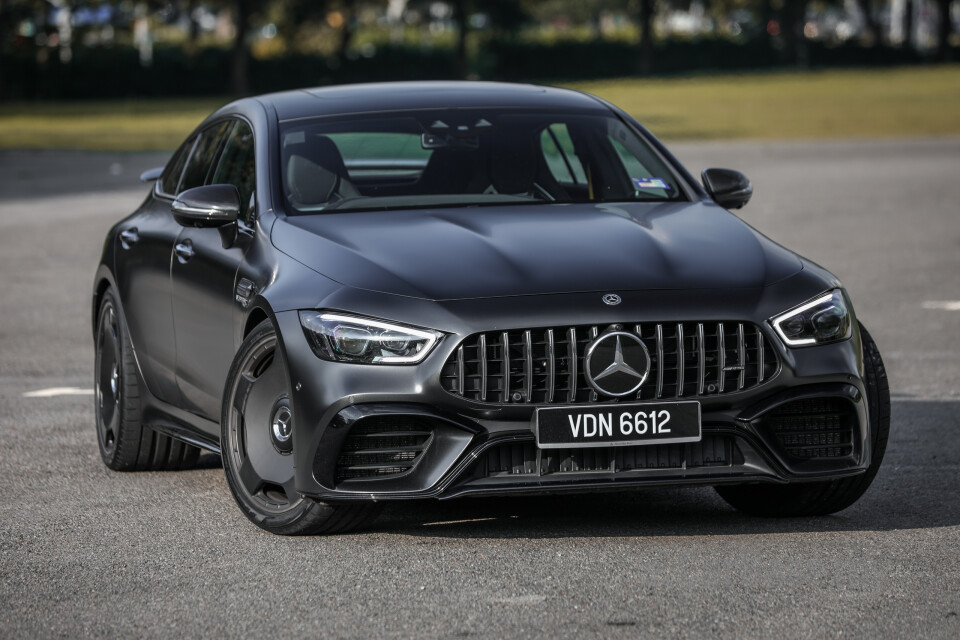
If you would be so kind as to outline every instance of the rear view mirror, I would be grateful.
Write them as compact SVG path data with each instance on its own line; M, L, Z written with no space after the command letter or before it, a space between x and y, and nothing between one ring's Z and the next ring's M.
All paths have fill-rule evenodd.
M217 184L197 187L181 192L174 201L171 208L175 219L184 226L207 227L217 227L238 221L241 206L239 193L235 185Z
M741 173L734 170L718 168L709 168L702 171L701 178L705 189L715 202L726 209L738 209L747 204L753 193L752 183Z

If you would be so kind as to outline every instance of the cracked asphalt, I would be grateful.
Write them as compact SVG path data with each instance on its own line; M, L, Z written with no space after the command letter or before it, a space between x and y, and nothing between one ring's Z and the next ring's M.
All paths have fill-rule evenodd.
M590 496L411 503L389 506L371 530L341 537L281 538L261 532L244 518L229 495L217 457L207 455L200 470L164 473L114 473L102 466L96 446L92 395L23 396L28 392L57 387L90 389L93 371L90 290L105 231L141 201L148 188L135 180L140 171L165 162L166 155L63 152L0 152L0 627L2 638L93 637L553 638L716 637L721 638L960 637L960 305L938 304L960 299L960 139L895 141L782 143L685 143L671 147L694 174L708 165L738 168L753 180L757 195L740 215L762 232L827 267L844 280L861 319L876 338L888 368L893 396L892 435L884 464L871 489L856 505L834 516L780 520L749 518L730 509L709 488L655 489Z

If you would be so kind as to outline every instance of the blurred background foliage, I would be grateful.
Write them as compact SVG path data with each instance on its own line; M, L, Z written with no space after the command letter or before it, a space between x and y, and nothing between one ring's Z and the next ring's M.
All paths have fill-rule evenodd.
M306 86L379 80L468 78L554 82L780 69L812 69L923 64L960 60L960 0L125 0L0 0L0 99L15 100L243 95Z

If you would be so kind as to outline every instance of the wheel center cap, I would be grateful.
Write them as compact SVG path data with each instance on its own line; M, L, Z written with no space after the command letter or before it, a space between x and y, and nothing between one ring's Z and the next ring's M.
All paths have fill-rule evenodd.
M292 415L288 407L280 407L275 413L272 424L273 434L276 439L280 442L284 442L288 441L291 435L291 421Z
M274 446L281 454L289 454L292 450L292 412L290 408L286 403L285 397L273 410L271 421L271 435Z

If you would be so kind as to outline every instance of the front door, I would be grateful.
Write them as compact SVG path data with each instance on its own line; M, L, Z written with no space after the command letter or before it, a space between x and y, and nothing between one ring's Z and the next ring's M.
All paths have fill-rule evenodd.
M243 231L252 219L255 174L253 136L250 126L242 120L231 121L228 137L205 179L205 184L233 184L241 194L241 232L232 246L224 248L219 229L184 227L176 240L171 263L172 297L177 353L177 381L186 410L219 423L223 387L240 338L234 331L244 310L235 300L237 271L249 244L250 236Z

